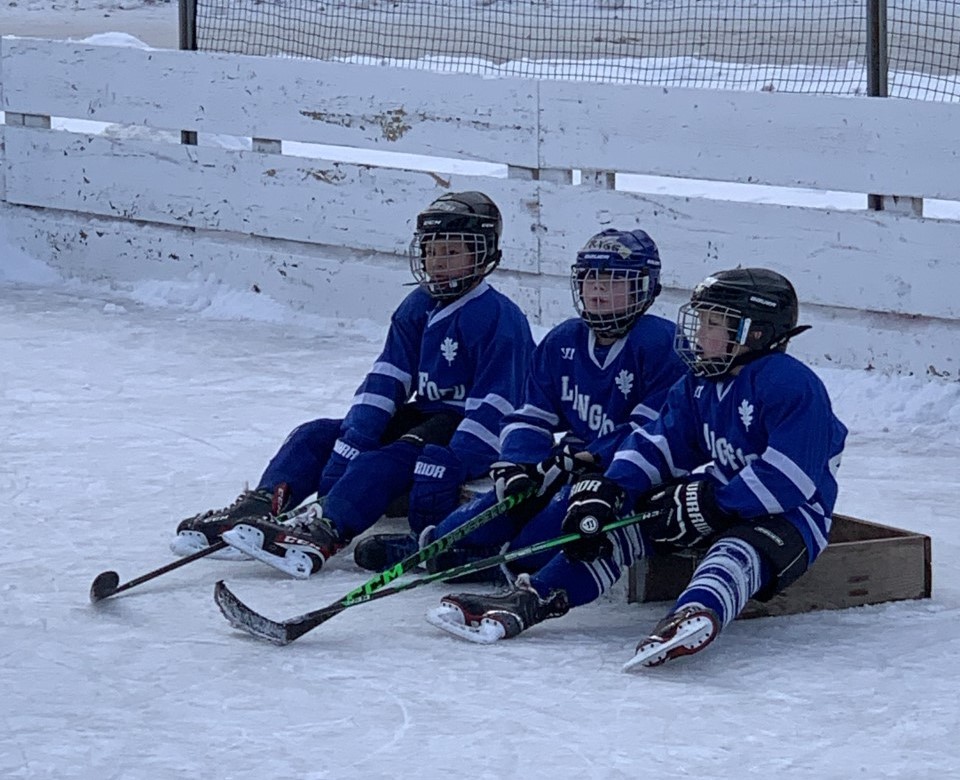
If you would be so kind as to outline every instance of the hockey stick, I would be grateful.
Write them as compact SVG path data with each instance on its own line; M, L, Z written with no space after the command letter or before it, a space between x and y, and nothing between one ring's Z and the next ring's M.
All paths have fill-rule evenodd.
M421 564L435 557L486 523L508 512L537 493L536 488L531 488L526 491L508 497L478 514L460 526L413 553L396 564L373 576L360 586L350 592L339 601L351 600L359 596L369 595L383 587L388 583L417 568ZM233 619L228 612L234 602L239 605L238 609L245 610L251 615L257 615L244 605L230 592L222 579L215 587L214 596L225 617L233 624Z
M450 579L508 563L521 558L564 545L583 537L577 533L570 533L507 552L385 587L370 588L364 584L327 606L280 622L271 620L253 610L237 598L222 579L215 584L214 597L223 615L234 628L278 645L286 645L345 610L352 607L437 581ZM651 510L617 520L604 526L601 532L607 533L620 528L653 519L661 515L661 510ZM398 576L401 572L383 579L384 584Z
M95 577L90 588L90 602L96 603L104 599L134 587L227 547L226 542L220 540L215 543L188 556L176 560L122 584L119 583L119 576L117 572L110 570L102 572Z
M216 543L124 583L120 584L119 575L116 571L110 570L102 572L96 576L91 585L89 594L90 602L95 603L146 582L188 564L224 549L229 545L225 542L219 539ZM303 511L318 502L311 502L296 509L278 515L275 519L281 522Z

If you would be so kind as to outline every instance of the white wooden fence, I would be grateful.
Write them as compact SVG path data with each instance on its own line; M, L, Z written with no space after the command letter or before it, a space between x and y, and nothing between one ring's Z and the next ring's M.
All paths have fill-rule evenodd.
M533 318L548 326L572 314L566 277L576 249L598 229L644 227L660 244L667 289L658 310L669 317L692 286L711 271L742 265L772 266L794 280L813 331L796 341L796 352L814 361L958 377L960 365L960 222L919 217L921 198L960 200L959 104L497 79L319 62L3 38L0 76L6 120L0 193L10 233L21 247L73 275L124 280L179 277L195 270L336 316L385 316L406 291L406 250L416 212L446 190L479 189L493 196L505 214L505 259L498 286L517 298ZM899 196L900 211L844 211L629 192L613 188L614 172ZM180 131L253 139L251 149L181 145ZM296 144L335 145L365 152L325 151L328 159L302 156ZM495 173L454 173L473 162L501 164ZM75 120L113 124L105 131L83 132ZM381 151L425 156L383 164Z

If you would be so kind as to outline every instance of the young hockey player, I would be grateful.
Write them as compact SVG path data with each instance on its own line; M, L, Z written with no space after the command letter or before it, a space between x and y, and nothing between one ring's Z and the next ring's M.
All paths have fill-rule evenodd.
M438 522L458 505L462 483L485 473L498 454L500 419L516 407L534 345L528 322L519 308L484 280L500 262L501 215L496 205L482 192L444 194L418 215L410 253L411 270L419 285L394 311L383 351L358 390L345 420L321 419L303 424L292 432L267 467L256 489L242 494L231 506L187 519L180 524L172 548L183 555L224 538L235 557L251 556L301 578L319 571L323 562L376 522L393 499L409 492L409 518L414 531ZM315 504L283 525L271 519L281 512L297 506L315 492L323 499L322 515Z
M625 438L632 424L641 425L656 419L669 389L687 369L674 351L675 323L646 313L660 291L661 261L656 243L643 230L625 231L608 229L592 237L577 254L571 269L572 298L579 317L565 321L551 330L537 347L525 384L522 407L503 419L500 460L490 468L495 489L458 509L435 528L426 528L420 539L399 535L377 535L361 541L354 552L358 565L378 571L416 550L418 541L424 545L456 528L505 497L538 487L542 496L518 506L509 514L491 521L426 564L434 571L496 553L512 539L514 548L536 541L521 529L539 509L550 518L529 528L558 527L566 508L565 491L549 504L548 500L580 470L599 471L598 463L609 464L618 443ZM522 567L536 566L536 558L516 562ZM557 434L566 437L559 447L553 446Z
M513 590L504 595L449 595L428 618L436 626L473 641L495 641L596 599L636 558L686 549L702 550L703 556L690 581L667 616L640 643L625 670L656 665L703 649L740 613L749 598L768 599L800 577L826 546L838 487L835 478L847 430L835 417L824 385L808 367L785 353L788 340L807 328L797 327L798 303L792 284L780 274L764 269L738 269L714 274L702 282L679 312L677 350L693 372L671 388L660 418L630 433L604 474L583 476L573 484L565 519L551 533L578 532L585 536L554 557L532 577L521 575ZM658 518L602 535L598 529L622 515L648 510L660 511Z

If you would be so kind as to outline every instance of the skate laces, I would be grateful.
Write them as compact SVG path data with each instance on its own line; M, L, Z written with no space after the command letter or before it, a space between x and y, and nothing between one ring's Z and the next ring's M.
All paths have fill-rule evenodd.
M217 509L208 510L197 516L197 520L205 520L210 518L222 516L227 517L232 512L238 508L246 501L260 497L261 494L257 491L251 491L246 484L244 490L227 506ZM269 503L269 496L261 495L267 503Z
M569 611L569 601L565 590L553 590L546 597L542 597L533 585L530 573L520 573L514 581L514 589L535 595L537 601L536 605L538 613L536 622L545 619L562 616Z

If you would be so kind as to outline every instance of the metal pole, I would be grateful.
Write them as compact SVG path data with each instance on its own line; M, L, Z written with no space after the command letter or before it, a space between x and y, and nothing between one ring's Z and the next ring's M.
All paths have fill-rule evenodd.
M182 50L197 51L196 25L197 9L197 0L179 0L179 48ZM197 133L193 131L181 130L181 143L185 145L197 145Z
M888 50L887 27L887 0L866 0L867 54L867 96L878 97L888 97ZM868 194L868 210L883 210L883 195Z

